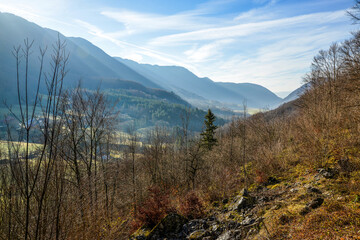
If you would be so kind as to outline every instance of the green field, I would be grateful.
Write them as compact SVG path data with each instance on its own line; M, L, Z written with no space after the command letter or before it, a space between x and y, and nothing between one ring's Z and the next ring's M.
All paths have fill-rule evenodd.
M8 158L8 142L6 141L0 140L0 159ZM19 147L20 152L21 151L25 151L26 145L26 143L24 142L14 142L14 141L10 143L12 146L16 148ZM29 144L29 152L32 152L38 149L42 146L42 144L30 143Z

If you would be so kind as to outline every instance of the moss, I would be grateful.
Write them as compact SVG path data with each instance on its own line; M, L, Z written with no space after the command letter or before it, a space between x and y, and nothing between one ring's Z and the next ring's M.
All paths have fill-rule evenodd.
M141 227L133 233L130 238L135 238L139 236L141 236L148 237L149 235L152 231L153 230L145 227Z
M253 183L253 185L252 183L248 189L250 192L255 191L259 185L255 183Z
M189 239L202 239L202 238L205 234L207 232L203 231L198 230L198 231L193 232L188 238Z
M281 186L281 183L277 184L268 186L269 189L275 189Z
M227 215L229 216L225 219L228 220L232 220L238 222L244 221L242 220L244 219L242 215L241 215L236 211L232 211L230 215Z
M228 203L224 204L223 203L222 209L224 210L225 209L229 209L231 204L229 201Z

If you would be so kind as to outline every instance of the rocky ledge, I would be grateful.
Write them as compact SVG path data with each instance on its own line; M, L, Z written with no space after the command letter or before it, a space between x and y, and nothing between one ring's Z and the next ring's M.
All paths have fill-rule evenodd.
M281 182L273 178L265 184L257 187L250 192L244 189L235 197L231 199L225 199L220 202L214 202L213 206L206 217L199 219L194 219L190 220L176 213L170 213L159 223L152 229L141 228L129 238L133 240L155 240L196 239L219 240L242 239L270 239L270 234L265 220L268 215L263 212L273 213L281 208L285 208L292 204L290 199L296 199L298 205L299 201L303 207L298 210L298 215L302 217L322 205L326 196L322 191L315 187L320 178L329 178L327 172L323 171L316 175L311 181L300 183L289 183ZM284 215L280 215L277 221L281 224L286 224L291 220L291 216Z

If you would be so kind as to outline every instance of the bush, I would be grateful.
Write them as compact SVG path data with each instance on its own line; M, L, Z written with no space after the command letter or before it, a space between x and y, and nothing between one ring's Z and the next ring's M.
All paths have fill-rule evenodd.
M203 216L205 212L205 208L203 202L195 191L190 191L185 197L182 203L181 202L180 210L183 215L190 219L192 219L199 218Z
M148 227L152 227L156 225L165 215L173 210L170 204L169 197L169 193L161 189L157 186L153 186L148 189L148 196L137 209L136 220L138 224L147 226Z

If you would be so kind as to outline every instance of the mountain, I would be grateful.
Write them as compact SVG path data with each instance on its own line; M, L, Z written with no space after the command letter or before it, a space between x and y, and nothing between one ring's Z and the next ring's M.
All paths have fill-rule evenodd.
M122 58L115 58L125 64L131 68L137 71L142 73L143 75L165 87L166 89L174 91L186 98L204 99L215 100L223 102L228 102L241 101L243 98L235 93L224 88L219 86L208 78L200 78L185 68L177 66L162 66L146 64L140 64L130 60L120 59Z
M225 83L215 82L208 78L200 78L185 68L176 66L162 66L146 64L140 64L134 61L117 57L116 59L156 83L164 87L165 89L173 91L191 103L202 102L206 100L212 101L216 101L221 103L225 103L225 106L233 107L235 105L242 105L245 99L249 107L259 108L270 107L270 108L280 103L281 99L269 90L259 85L248 83L243 83L239 84L233 83Z
M104 88L117 86L116 80L130 80L138 82L146 87L163 89L160 85L156 84L132 69L116 60L108 55L99 48L84 39L78 38L66 37L58 32L38 26L12 14L4 13L0 13L0 27L1 31L0 38L0 79L2 86L5 91L1 91L2 96L10 100L15 96L16 90L16 84L13 83L15 77L16 69L15 59L12 55L13 47L22 44L24 39L28 39L34 42L30 59L29 73L30 85L34 84L39 68L40 64L37 58L39 47L49 47L45 56L45 64L50 62L51 47L59 38L66 41L66 49L70 54L68 65L68 73L66 77L66 82L69 87L75 85L81 79L83 87L92 88L97 88L100 84ZM51 68L48 63L45 67L45 72Z
M216 83L230 90L235 92L244 97L247 102L248 106L257 106L263 108L272 108L278 104L283 100L280 98L275 94L266 88L262 86L257 84L247 83L239 83L221 82Z
M305 91L309 86L309 84L307 83L305 84L300 87L296 89L292 92L286 97L283 99L283 103L286 103L294 100L300 97Z

